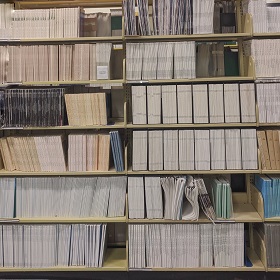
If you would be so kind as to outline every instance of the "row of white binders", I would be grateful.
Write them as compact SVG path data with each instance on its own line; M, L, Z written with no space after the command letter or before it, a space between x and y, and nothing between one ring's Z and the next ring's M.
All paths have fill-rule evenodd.
M128 226L129 250L129 268L186 268L209 267L243 267L245 259L244 240L244 224L240 223L232 224L146 224L142 225L132 224Z
M107 224L54 224L50 225L0 225L0 267L35 268L45 268L58 266L61 267L82 266L87 267L102 267L105 253L106 229Z
M11 83L39 81L63 81L80 80L84 81L100 79L110 79L110 64L112 48L112 43L97 43L95 44L41 45L0 46L0 83Z
M132 148L132 169L136 171L143 171L148 170L152 171L161 170L210 170L237 169L252 170L258 168L257 142L255 129L216 129L210 130L207 129L203 130L148 130L150 131L141 130L133 131Z
M193 221L199 219L199 205L207 217L212 221L222 219L229 219L233 216L232 193L229 181L225 178L220 176L203 177L181 176L175 177L141 176L128 177L128 213L130 219L144 219L142 218L152 219L190 220Z
M5 137L0 139L1 161L2 168L8 171L25 171L29 172L40 171L54 171L58 172L75 171L108 171L110 167L110 150L112 150L114 165L117 171L124 171L123 148L118 131L111 131L110 133L88 134L69 134L68 136L62 135L38 136L27 136ZM68 137L68 147L66 142Z
M204 84L184 85L134 86L131 87L132 105L132 124L147 124L198 123L232 123L246 122L244 123L256 122L256 113L255 88L253 83L246 83L242 84Z
M127 178L122 176L116 177L91 177L87 178L77 177L68 177L36 178L32 177L28 178L0 178L0 218L6 219L13 218L50 218L69 217L73 218L96 217L113 217L124 216Z

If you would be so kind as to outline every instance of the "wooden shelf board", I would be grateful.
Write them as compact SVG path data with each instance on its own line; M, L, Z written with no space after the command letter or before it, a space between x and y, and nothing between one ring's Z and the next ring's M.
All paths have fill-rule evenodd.
M53 217L48 217L24 218L18 218L10 219L0 218L0 224L3 223L12 223L19 224L17 223L28 224L48 224L67 223L65 224L74 223L125 223L126 221L126 217L124 216L122 217L92 217L82 218L62 217L57 217L59 218Z
M280 268L267 268L267 272L280 272Z
M74 43L76 42L81 43L86 42L84 43L93 42L104 42L120 43L124 42L122 36L113 36L109 37L92 37L62 38L35 38L15 39L0 39L0 44L15 44L42 43L46 44L59 43Z
M127 267L126 254L125 248L108 248L106 252L103 267L99 268L91 268L83 266L63 267L59 266L46 268L17 268L13 267L9 268L0 268L0 272L46 272L79 271L127 271Z
M174 175L193 174L258 174L260 173L259 170L188 170L168 171L164 170L158 171L132 171L131 168L130 168L127 173L129 175Z
M272 217L270 218L264 218L264 222L280 222L280 217Z
M280 126L280 123L259 123L258 127L259 126L260 127L275 126Z
M255 127L258 125L255 123L215 123L195 124L136 124L128 123L126 127L128 128L135 129L139 129L146 128L144 129L155 128L203 128L230 127Z
M280 32L276 32L272 33L253 33L253 39L272 38L280 38Z
M129 42L130 41L177 41L184 40L184 41L188 40L193 41L221 41L225 40L226 41L230 40L231 41L237 41L238 39L245 38L250 38L252 34L248 33L230 33L216 34L210 33L212 34L201 34L179 35L165 35L143 36L137 36L139 35L133 36L125 36L125 40Z
M249 259L250 259L253 265L252 267L207 267L187 268L148 268L145 270L158 271L199 271L201 272L206 271L204 272L213 271L265 271L265 269L261 261L258 257L256 253L251 249L248 249L247 251Z
M4 131L7 130L44 130L42 131L49 130L82 130L101 129L115 129L120 128L118 129L125 128L125 125L123 121L114 121L114 124L104 125L100 125L80 126L72 126L68 125L62 126L40 127L18 127L4 128L0 128L0 130Z
M193 83L222 82L230 82L249 81L254 81L254 77L248 76L249 77L243 76L228 76L226 77L209 77L203 78L183 79L170 79L150 80L130 81L126 81L126 83L133 84L162 84L181 83Z
M69 85L82 84L80 85L87 84L123 84L124 82L124 80L120 79L116 80L94 80L76 81L42 81L26 82L18 83L25 86L44 85ZM13 84L12 82L11 85ZM9 83L8 84L9 86Z
M280 170L261 170L261 173L264 174L280 174Z
M262 220L260 216L255 209L251 204L247 204L239 203L233 205L234 214L232 219L226 220L217 220L214 222L219 223L225 223L240 222L244 223L249 222L262 222ZM183 223L211 223L211 221L207 218L202 210L200 210L200 215L198 220L196 221L176 220L154 219L128 219L129 224L130 223Z
M127 173L125 172L116 172L115 170L105 171L94 171L74 172L70 171L62 172L35 172L15 171L10 171L0 170L0 177L3 176L31 176L29 177L36 176L92 176L107 175L111 176L112 175L124 175Z

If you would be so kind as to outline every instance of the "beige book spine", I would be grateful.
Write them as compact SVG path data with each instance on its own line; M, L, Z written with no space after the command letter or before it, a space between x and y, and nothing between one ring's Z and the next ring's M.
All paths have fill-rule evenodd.
M267 130L266 132L268 147L269 156L270 160L271 168L274 170L278 169L277 168L276 164L274 148L273 137L273 131L271 130Z
M280 131L274 130L273 131L273 139L274 149L276 165L277 170L280 170L280 148L279 135Z
M265 131L257 131L257 135L258 141L261 157L262 168L266 170L271 170L271 166L269 156L268 148L266 138Z

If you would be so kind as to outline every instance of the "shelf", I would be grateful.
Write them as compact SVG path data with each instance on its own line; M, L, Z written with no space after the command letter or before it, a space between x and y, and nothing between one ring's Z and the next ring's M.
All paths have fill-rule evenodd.
M280 38L280 32L277 32L273 33L253 33L253 39L273 39L271 38L275 39Z
M253 267L206 267L186 268L148 268L143 270L152 271L197 271L201 272L206 271L204 272L213 271L265 271L265 269L261 261L258 257L256 253L251 249L247 249L247 254L253 265Z
M112 36L110 37L88 37L68 38L36 38L16 39L0 39L0 44L22 44L35 43L33 44L42 43L46 44L59 43L76 43L101 42L110 42L114 43L114 42L118 43L122 43L124 41L123 40L122 36Z
M194 123L188 124L183 123L175 124L136 124L128 123L126 127L128 128L135 129L140 129L145 128L143 129L163 128L217 128L236 127L255 127L258 125L255 123L214 123L192 124Z
M247 204L239 203L233 205L234 214L232 219L226 220L216 220L215 223L229 223L238 222L242 223L257 222L262 222L262 219L255 209L251 204L245 203ZM197 221L175 220L153 219L128 219L129 224L130 223L140 224L146 223L144 224L157 223L170 223L174 224L174 223L178 224L182 223L186 224L189 223L211 223L211 221L205 216L204 212L200 209L200 215L198 220Z
M3 272L14 272L12 273L21 272L49 272L72 271L123 271L127 271L127 266L126 253L125 248L109 248L106 252L103 267L99 268L91 268L83 266L62 267L60 266L45 268L17 268L13 267L9 268L0 268L0 273Z
M226 33L216 34L210 33L212 34L201 34L179 35L165 35L143 36L138 36L140 35L133 36L129 36L129 35L124 38L127 42L142 41L236 41L239 39L243 39L252 37L250 33Z
M120 79L116 80L95 80L77 81L44 81L26 82L22 82L22 86L43 85L72 85L79 84L77 85L90 84L123 84L124 82L124 80Z
M130 81L126 81L126 83L131 84L163 84L182 83L197 83L226 82L230 82L249 81L253 81L255 80L253 76L228 76L226 77L210 77L202 78L182 79L169 79L149 80Z
M71 126L67 125L63 126L41 127L16 127L0 128L0 130L4 131L9 130L44 130L42 131L51 130L82 130L101 129L120 129L125 128L125 125L123 121L115 121L114 124L103 125L99 125L81 126Z
M194 174L192 175L199 174L258 174L260 173L259 170L182 170L170 171L166 170L156 171L132 171L131 168L130 168L127 173L129 175L173 175Z
M114 175L115 176L120 175L124 175L126 174L125 170L124 172L116 172L115 170L105 171L92 171L74 172L70 171L62 172L51 172L53 171L48 172L44 171L38 172L16 171L10 171L0 170L0 177L11 176L31 176L29 177L36 176L84 176L99 176L106 175L110 176Z
M259 125L257 126L262 127L273 127L276 126L274 127L278 126L276 127L280 126L280 123L259 123Z
M0 218L0 224L2 223L27 224L58 224L56 223L62 224L83 223L124 223L126 222L126 218L125 216L123 217L97 217L79 218L59 217L60 218L52 217L48 218L42 217L43 218L38 217L34 218L16 218L10 219Z
M261 170L261 173L264 174L280 174L280 170Z

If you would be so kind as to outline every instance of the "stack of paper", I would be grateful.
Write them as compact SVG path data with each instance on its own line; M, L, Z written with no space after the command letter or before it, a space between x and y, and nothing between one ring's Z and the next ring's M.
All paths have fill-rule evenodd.
M192 130L179 130L179 144L178 142L179 148L179 169L182 170L194 170L195 163L194 144L195 146L194 137L194 131Z
M110 135L102 133L103 134L69 134L68 146L68 167L69 171L97 171L95 170L104 171L109 171L110 146Z
M148 131L133 131L133 135L132 144L133 145L132 150L132 169L136 171L144 170L148 170Z
M223 85L221 84L209 84L208 87L209 107L209 113L210 123L223 123L225 122L224 105L224 92Z
M111 74L110 64L112 48L112 43L97 43L96 46L96 54L97 76L97 80L103 80L110 79L110 72Z
M257 148L256 131L255 129L241 129L242 152L242 167L244 170L247 169L253 170L254 169L258 169L258 155L257 157L258 152ZM278 144L279 153L280 152L280 148ZM279 164L280 162L280 154L279 156ZM274 146L273 149L274 151Z
M241 122L240 121L240 110L239 91L238 84L224 84L224 94L225 114L225 122L228 123L232 122L237 123Z
M162 108L161 104L162 98L161 90L161 86L147 86L147 110L148 120L148 124L159 124L161 123L161 119L162 113L161 115ZM140 107L138 101L137 106L138 107ZM142 112L143 112L146 110L144 109ZM134 115L134 110L133 113Z
M214 177L210 177L205 180L207 189L214 207L215 213L217 219L228 219L232 218L233 212L232 192L229 180L223 177L219 176L218 177L212 176Z
M256 122L256 108L255 89L255 85L252 83L246 83L244 84L240 84L240 95L241 115L241 122L244 123ZM260 106L259 108L259 115L260 113Z
M214 254L213 252L214 260L214 267L240 267L244 266L244 241L245 243L244 236L244 224L240 223L233 224L218 224L213 227L213 244Z
M48 89L7 89L1 92L1 99L3 103L1 121L2 126L7 127L35 127L56 126L60 126L64 124L64 113L65 109L64 102L64 95L65 89L61 88L52 88Z
M7 80L7 71L8 71L7 67L9 59L9 55L8 48L7 46L0 46L0 84L4 84Z
M223 170L226 169L225 150L226 152L225 139L225 132L224 130L220 130L216 129L218 130L210 130L210 142L211 162L211 169ZM255 156L257 156L257 152L255 150Z
M190 78L195 78L196 76L195 66L196 58L196 48L194 40L189 42L176 42L174 46L174 78L177 79Z
M280 215L280 211L279 194L278 196L280 185L280 177L276 175L267 176L265 175L256 175L255 178L255 184L256 188L260 191L263 199L264 207L264 217L266 218L275 217L279 217Z
M193 109L194 123L208 123L208 97L207 86L206 84L204 85L193 85Z
M106 97L106 93L81 93L77 94L65 94L65 100L67 112L68 121L69 125L77 126L98 125L107 125L107 112Z
M190 85L177 85L177 103L178 119L178 123L191 123L193 122L192 118L193 114L192 109L192 86Z
M186 268L209 267L244 267L244 224L236 224L220 224L216 225L208 224L160 224L130 225L128 229L129 233L129 268Z
M242 169L241 145L241 140L240 129L226 129L225 131L226 151L226 168L229 169Z
M9 39L11 35L12 17L13 8L13 4L7 3L3 4L0 4L0 38L7 39Z
M266 257L267 264L268 268L280 268L279 255L280 250L279 245L279 223L265 223L264 225L264 229L258 230L257 232L262 239L267 252Z
M146 87L144 86L133 86L131 87L132 105L132 123L135 124L146 124L147 122L147 100Z
M136 35L136 24L135 5L135 1L133 0L124 0L123 3L124 25L125 23L125 34L128 35Z
M52 225L1 225L1 231L0 235L1 239L0 245L2 249L0 254L0 263L2 267L11 268L11 267L22 268L46 268L58 266L69 267L73 266L94 267L102 267L105 253L106 224L91 224L87 225L83 224L63 225L54 224ZM10 251L9 248L15 248Z
M164 130L163 133L163 142L164 154L163 152L164 158L164 170L179 170L179 166L178 139L178 130Z
M119 176L117 177L105 177L85 178L77 177L69 178L65 177L55 178L23 178L13 179L13 186L16 185L15 203L14 206L16 210L15 217L20 218L51 217L75 217L79 218L88 217L111 217L124 216L126 187L126 177ZM6 187L2 192L8 197L10 192ZM30 200L30 205L25 202ZM5 216L0 216L1 218Z
M128 208L129 218L132 219L141 219L145 218L145 209L144 188L144 178L142 177L129 177L127 178L128 182Z
M0 181L0 207L0 218L13 218L14 216L14 212L15 206L14 208L15 192L15 179L13 178L1 178Z
M176 90L176 86L174 85L164 85L160 88L162 88L162 117L163 123L177 123L177 109Z
M197 185L195 184L192 176L188 176L186 177L185 194L185 199L183 200L182 213L182 220L192 220L190 221L198 220L199 216L199 206L198 199L199 191Z
M195 170L210 170L210 147L209 134L209 130L196 130L194 131L195 151Z
M194 182L194 186L198 189L198 195L201 207L206 216L207 217L212 221L214 221L216 218L215 212L212 204L208 193L203 179L201 178L195 178Z
M172 42L162 42L158 44L157 63L157 79L172 79L173 77L173 70L174 64L173 66L174 60L174 43Z
M66 172L66 166L64 150L63 145L63 138L62 134L57 136L14 137L1 138L1 152L3 159L5 169L9 171L17 170L20 171L49 171Z
M277 130L267 130L265 131L257 131L258 145L259 148L261 161L262 169L267 170L279 170L280 168L280 148L279 135L279 131Z
M256 84L257 96L257 100L259 115L259 122L262 123L273 123L280 122L280 113L278 109L280 105L280 101L278 95L280 88L280 83L258 83Z
M148 148L149 170L154 171L159 170L163 170L164 163L163 154L163 132L162 130L158 130L156 131L148 131Z
M143 80L147 80L156 79L157 77L157 67L158 51L159 45L162 43L146 43L144 44L143 45L143 59L142 74L142 78Z
M161 182L160 177L145 177L145 185L146 211L147 215L146 213L148 219L161 218L163 218L163 208L162 197Z
M110 139L112 151L113 156L114 164L115 167L117 172L121 172L124 171L123 151L123 149L119 133L118 131L111 131L110 134Z
M134 81L141 80L142 76L142 69L143 59L144 45L141 43L127 43L126 46L126 79Z

